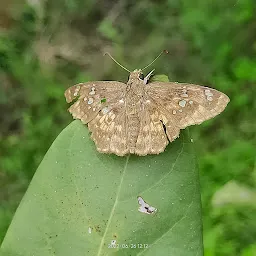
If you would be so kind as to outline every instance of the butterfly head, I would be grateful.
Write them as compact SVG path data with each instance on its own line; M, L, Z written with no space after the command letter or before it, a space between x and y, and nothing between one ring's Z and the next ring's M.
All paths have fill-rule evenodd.
M140 81L144 83L145 84L147 84L148 81L152 74L153 74L154 70L153 70L145 76L144 75L141 69L136 69L130 73L129 77L129 81L133 83L133 82Z
M149 80L151 75L152 75L154 71L153 69L150 73L149 72L145 78L142 71L146 69L150 66L164 53L168 53L168 51L167 50L163 50L151 63L150 62L147 66L142 69L136 69L133 71L132 72L128 69L122 65L113 58L110 53L107 52L103 55L107 55L106 54L115 62L121 67L125 70L129 72L130 73L128 81L128 85L129 84L135 83L142 82L145 84L147 84L148 80Z

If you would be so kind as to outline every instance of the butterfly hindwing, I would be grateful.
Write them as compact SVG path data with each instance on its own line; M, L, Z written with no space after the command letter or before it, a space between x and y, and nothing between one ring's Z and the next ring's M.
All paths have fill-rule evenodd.
M144 110L140 113L141 119L140 127L138 136L136 144L135 153L139 155L156 154L163 152L168 142L167 136L166 136L163 125L161 121L161 114L159 110L152 104L147 104L147 98L144 103Z
M92 132L92 136L91 136L95 143L99 152L106 153L113 153L117 155L122 156L129 153L127 142L126 119L125 109L122 103L118 103L111 108L107 108L107 110L103 109L98 114L93 120L88 123L88 129Z

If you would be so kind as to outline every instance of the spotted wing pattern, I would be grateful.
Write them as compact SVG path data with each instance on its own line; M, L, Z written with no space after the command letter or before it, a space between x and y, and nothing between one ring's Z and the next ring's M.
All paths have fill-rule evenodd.
M192 84L180 83L151 82L146 87L146 94L148 98L159 111L160 118L165 126L167 135L170 142L179 136L180 129L183 129L190 125L199 124L206 120L210 119L221 113L225 108L229 101L228 96L214 89L202 86Z
M66 101L69 103L75 100L77 101L68 109L72 116L77 119L81 119L84 124L88 123L96 117L100 110L102 110L106 107L109 109L113 107L117 102L120 98L124 97L124 93L126 86L124 83L113 81L93 81L95 82L80 83L68 88L65 92Z
M114 81L97 81L95 82L88 82L75 85L66 90L65 95L67 102L72 102L73 100L77 100L69 109L69 111L75 119L80 119L83 123L88 124L88 128L92 133L91 137L94 141L99 152L110 153L114 153L118 155L124 155L128 153L127 144L126 123L126 119L124 103L126 84Z
M145 85L143 92L138 102L133 101L138 95L130 95L128 101L127 94L127 85L116 81L97 81L78 84L73 86L66 90L65 95L67 102L76 101L69 109L74 118L79 119L87 125L92 134L91 136L94 141L99 152L108 153L113 153L120 156L130 153L134 153L138 155L157 154L161 153L165 148L168 143L173 141L179 136L180 130L185 128L190 125L199 124L221 113L229 102L229 98L224 94L214 89L198 85L182 83L175 83L153 82ZM138 120L136 130L129 124L129 120ZM136 135L135 145L130 146L130 141ZM129 129L133 129L137 133L130 136Z

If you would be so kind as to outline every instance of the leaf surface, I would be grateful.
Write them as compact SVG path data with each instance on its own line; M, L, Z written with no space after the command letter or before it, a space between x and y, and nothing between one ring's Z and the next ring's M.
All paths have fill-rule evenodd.
M191 143L184 132L179 139L169 145L164 153L142 157L132 155L123 157L98 153L86 127L79 121L73 121L58 137L54 142L37 170L27 191L14 217L0 250L0 255L37 256L59 255L57 256L108 255L162 255L189 256L202 255L202 240L200 194L196 163ZM157 213L147 214L139 211L138 196L142 197L150 206L157 208Z

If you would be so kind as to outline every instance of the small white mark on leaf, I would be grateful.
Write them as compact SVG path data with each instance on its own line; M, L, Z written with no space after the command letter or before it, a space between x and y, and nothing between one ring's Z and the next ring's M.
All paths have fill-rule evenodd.
M111 245L116 245L116 240L111 240Z
M139 196L138 197L138 202L140 206L138 209L138 211L143 212L141 213L152 214L154 213L158 210L155 207L151 206L145 202L143 198Z
M122 99L118 101L121 103L124 103L124 100Z
M213 99L211 96L207 96L207 100L210 101L214 100Z
M92 232L92 228L90 226L88 229L88 233L91 234Z
M191 100L190 99L189 104L193 104L193 101Z
M176 114L176 110L173 110L172 113L175 114Z
M182 112L182 109L179 109L179 112Z

